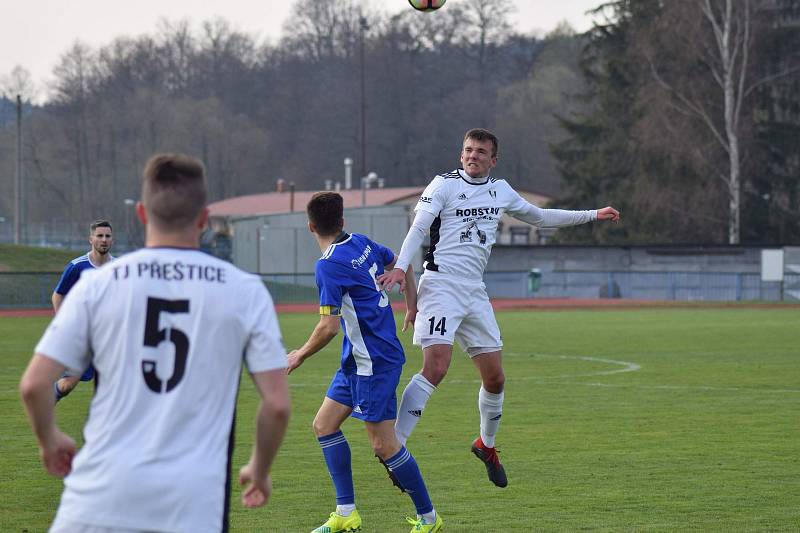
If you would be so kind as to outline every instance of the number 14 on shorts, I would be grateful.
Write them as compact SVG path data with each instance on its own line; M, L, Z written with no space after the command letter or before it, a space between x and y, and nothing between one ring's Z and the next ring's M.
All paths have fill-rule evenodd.
M430 329L429 334L433 336L434 332L440 332L440 335L445 335L446 331L446 317L442 317L437 321L435 316L433 316L429 319L430 325Z

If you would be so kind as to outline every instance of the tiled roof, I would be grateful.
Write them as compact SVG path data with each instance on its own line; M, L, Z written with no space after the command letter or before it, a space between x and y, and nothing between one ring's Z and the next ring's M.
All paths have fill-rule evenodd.
M293 209L291 208L292 202L292 193L285 191L241 196L218 201L209 205L210 215L219 217L232 216L246 216L304 211L307 203L316 191L295 191L293 195ZM364 206L386 205L411 198L416 199L423 191L425 187L372 188L366 190ZM343 196L345 208L362 207L362 189L357 189L337 191Z

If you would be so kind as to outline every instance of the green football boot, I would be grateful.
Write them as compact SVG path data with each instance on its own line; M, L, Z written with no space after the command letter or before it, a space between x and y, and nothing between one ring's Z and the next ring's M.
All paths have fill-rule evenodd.
M441 531L443 526L443 521L438 511L436 514L435 522L431 524L427 523L422 518L414 519L407 517L406 519L408 523L413 525L410 533L435 533Z
M344 516L340 515L335 512L331 513L329 519L322 525L312 531L311 533L331 533L350 532L360 530L362 521L357 510L355 510L348 516ZM424 532L428 530L420 530Z

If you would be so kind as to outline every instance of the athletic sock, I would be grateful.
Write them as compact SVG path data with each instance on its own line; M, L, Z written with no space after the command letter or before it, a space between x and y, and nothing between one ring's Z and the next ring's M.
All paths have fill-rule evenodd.
M404 445L421 417L427 402L431 395L437 388L424 377L418 373L413 376L403 392L395 425L395 431L398 439L402 445Z
M350 516L355 509L356 508L355 504L347 504L343 505L337 505L336 509L336 513L340 515L345 517Z
M400 483L411 498L415 506L417 515L424 515L433 511L433 506L430 499L423 479L418 466L414 458L403 445L398 453L386 460L386 464L391 470L397 478Z
M327 466L330 475L334 485L338 505L354 504L354 488L352 476L351 461L351 454L349 446L342 432L338 431L339 432L318 438Z
M499 426L502 413L502 408L504 396L504 391L497 394L488 392L481 386L479 393L478 403L480 415L480 433L481 439L484 445L489 448L493 448L495 444L495 437Z

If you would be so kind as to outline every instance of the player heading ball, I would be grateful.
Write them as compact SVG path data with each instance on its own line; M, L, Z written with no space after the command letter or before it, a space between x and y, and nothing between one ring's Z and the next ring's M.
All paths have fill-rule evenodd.
M397 283L402 291L411 258L420 247L426 234L430 232L430 244L419 286L418 311L415 319L413 341L423 349L423 367L410 381L403 393L395 428L400 442L405 443L424 412L427 401L446 375L452 356L453 343L457 342L474 363L481 377L481 386L478 392L480 431L470 449L485 464L489 478L496 486L505 487L509 481L495 450L495 440L502 414L505 378L501 357L502 342L499 329L482 278L497 232L499 221L504 213L538 227L560 227L578 225L597 220L619 221L619 212L611 206L596 210L576 211L540 208L524 200L506 180L490 176L498 161L498 138L488 130L476 128L465 132L460 154L461 167L435 176L426 188L416 207L415 219L404 241L394 269L377 278L388 292Z

